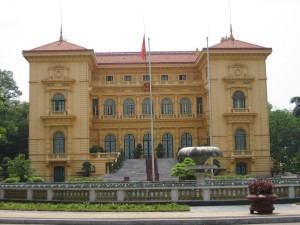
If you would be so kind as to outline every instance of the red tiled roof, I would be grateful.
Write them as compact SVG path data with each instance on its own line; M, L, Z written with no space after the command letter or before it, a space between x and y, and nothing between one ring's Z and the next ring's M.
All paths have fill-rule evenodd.
M85 48L71 43L66 41L58 41L51 43L35 48L29 51L67 51L84 50L89 50Z
M142 60L140 52L126 52L122 53L118 52L115 52L111 53L96 53L96 59L98 64L106 65L111 64L141 64L146 63L146 62ZM195 54L195 51L185 51L179 52L173 51L170 51L166 52L151 52L151 63L157 64L162 63L166 64L171 63L194 63L197 57Z
M250 43L228 38L230 39L225 40L218 44L211 46L210 49L267 49L267 48L257 45L255 45Z
M198 56L195 51L167 51L163 52L151 52L151 63L156 64L190 64L195 62ZM99 53L95 53L96 60L97 64L101 65L120 64L145 64L146 62L142 60L140 52L103 52ZM92 50L71 43L63 40L62 41L58 41L41 46L25 52L47 52L70 51L90 51ZM223 40L221 43L208 47L212 50L232 50L236 49L255 50L261 50L270 49L264 47L241 41L228 38L230 39ZM206 48L202 49L205 50Z

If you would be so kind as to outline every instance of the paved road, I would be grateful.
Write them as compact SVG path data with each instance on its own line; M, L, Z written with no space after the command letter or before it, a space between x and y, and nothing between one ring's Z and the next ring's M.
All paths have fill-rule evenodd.
M273 214L268 215L250 214L249 209L249 205L221 206L205 206L191 207L191 212L138 212L134 213L126 212L56 212L34 211L22 211L0 210L0 224L29 224L50 225L54 224L58 225L67 224L94 224L113 225L117 224L136 225L175 225L180 224L191 225L224 224L228 225L243 224L272 224L277 225L281 224L300 225L300 206L293 204L275 204L275 209Z
M222 213L225 212L249 212L249 205L228 205L224 206L202 206L190 207L192 213L193 212L209 212L207 213L218 212ZM274 204L275 209L272 213L277 214L281 212L285 212L298 211L298 209L300 214L300 206L295 204Z

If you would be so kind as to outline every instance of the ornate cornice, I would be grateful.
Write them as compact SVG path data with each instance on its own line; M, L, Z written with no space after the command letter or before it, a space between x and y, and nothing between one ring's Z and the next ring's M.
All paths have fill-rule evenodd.
M76 80L74 79L44 79L43 78L42 83L47 85L58 84L58 83L61 84L71 84L75 83Z
M47 126L72 126L72 122L75 118L76 120L76 116L42 116L40 117L44 122L46 127Z
M243 122L250 123L254 123L254 120L257 115L257 113L241 112L243 113L234 112L236 113L224 113L223 116L226 117L227 121L227 123L239 123Z

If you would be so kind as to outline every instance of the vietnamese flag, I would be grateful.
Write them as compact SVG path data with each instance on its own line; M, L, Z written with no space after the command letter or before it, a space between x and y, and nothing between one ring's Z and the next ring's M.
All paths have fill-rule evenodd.
M141 58L144 60L142 61L146 61L146 51L145 40L145 36L144 34L143 39L141 51Z

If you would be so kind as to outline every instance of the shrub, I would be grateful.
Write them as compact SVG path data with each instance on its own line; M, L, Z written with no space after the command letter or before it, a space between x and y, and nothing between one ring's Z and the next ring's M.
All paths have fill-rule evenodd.
M40 183L44 182L44 178L40 177L32 177L30 178L26 181L36 183Z
M187 166L191 166L196 165L193 159L189 158L185 158L183 162L181 163L177 163L172 169L171 176L178 176L180 180L195 180L195 176L191 174L195 171L189 169L184 168Z
M243 175L233 174L230 174L226 175L222 175L214 176L214 179L217 180L246 180L252 178L248 175Z
M96 178L88 177L80 177L74 178L76 177L72 177L68 179L67 178L67 182L106 182L106 179L103 177Z
M10 175L15 174L13 175L19 177L21 182L25 182L30 177L32 177L34 170L31 165L31 160L25 158L27 157L23 154L20 154L17 156L12 160L8 161L8 171Z
M156 149L155 148L158 159L159 158L163 158L164 156L164 148L162 144L163 143L159 143Z
M90 148L90 153L95 153L99 152L99 147L98 146L94 146Z
M19 177L10 177L6 179L5 178L4 183L16 183L20 181Z
M100 147L95 145L96 146L91 147L90 149L90 153L97 153L101 152L101 153L105 152L103 148L104 147Z
M251 181L248 185L249 193L255 195L273 194L273 184L270 180L262 179L258 179Z

